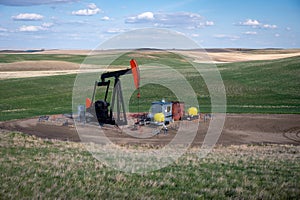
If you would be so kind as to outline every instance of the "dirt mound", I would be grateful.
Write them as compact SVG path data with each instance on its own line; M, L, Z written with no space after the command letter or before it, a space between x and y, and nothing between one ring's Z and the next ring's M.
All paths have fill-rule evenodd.
M22 62L6 63L0 63L0 71L40 71L59 70L75 70L79 69L80 65L75 63L68 62L62 61L20 61Z

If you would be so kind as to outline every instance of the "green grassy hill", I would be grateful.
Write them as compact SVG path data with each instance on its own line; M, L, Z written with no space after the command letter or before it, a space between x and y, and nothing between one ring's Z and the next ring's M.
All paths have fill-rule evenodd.
M226 89L227 95L227 112L232 113L300 113L300 57L289 58L269 61L257 61L222 64L218 64ZM60 76L44 77L17 79L0 80L0 121L49 114L66 113L71 111L73 85L76 75L62 75ZM184 62L180 56L174 54L164 52L159 54L155 53L146 57L141 57L137 58L139 64L150 62L157 62L171 66L186 77L198 95L199 106L202 112L210 112L210 99L208 91L204 82L200 76L195 76L195 72L188 63ZM147 110L151 101L158 100L163 97L170 101L174 99L173 93L165 89L162 96L161 88L154 85L149 85L141 89L142 97L140 101L140 110ZM128 66L128 61L133 55L129 53L124 55L119 59L115 61L112 65L121 65ZM76 55L71 55L71 58L60 57L65 61L80 62L84 57ZM137 100L132 97L131 111L137 111ZM16 58L12 55L6 58L1 62L8 62L9 59L23 59L28 55L21 55L21 57ZM31 60L40 60L42 55L29 55ZM57 55L47 55L42 59L49 59L48 56L57 59Z
M300 113L300 57L293 57L291 58L267 61L258 61L235 63L217 65L221 69L221 73L226 89L228 104L228 112L254 112L277 113Z

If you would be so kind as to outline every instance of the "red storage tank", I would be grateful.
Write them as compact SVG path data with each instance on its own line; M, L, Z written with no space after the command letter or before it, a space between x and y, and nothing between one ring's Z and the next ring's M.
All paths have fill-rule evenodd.
M182 119L184 115L184 102L174 101L172 101L172 117L174 121L177 121Z

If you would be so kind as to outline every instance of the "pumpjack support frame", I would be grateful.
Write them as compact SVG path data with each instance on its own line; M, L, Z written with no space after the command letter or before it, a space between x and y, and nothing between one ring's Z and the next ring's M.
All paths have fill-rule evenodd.
M106 113L100 115L101 110L95 110L96 114L96 116L101 126L103 124L119 125L117 126L127 125L127 119L125 106L122 89L121 84L120 76L121 76L132 73L131 69L125 69L123 70L115 71L103 73L101 76L101 81L96 81L95 83L94 90L92 98L92 102L94 102L97 87L106 86L106 88L104 100L98 100L94 103L96 104L98 102L103 103L103 102L108 106L106 107L110 106L109 113L105 114ZM110 86L110 80L105 81L107 80L106 79L114 77L114 85L113 92L111 100L111 103L107 102L109 88ZM116 115L114 118L113 112L116 105Z

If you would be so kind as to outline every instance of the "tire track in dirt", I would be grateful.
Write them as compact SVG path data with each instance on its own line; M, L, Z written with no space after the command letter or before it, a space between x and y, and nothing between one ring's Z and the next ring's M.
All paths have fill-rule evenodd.
M300 144L300 127L292 127L292 128L285 130L285 132L283 134L284 137L295 142L296 142Z

